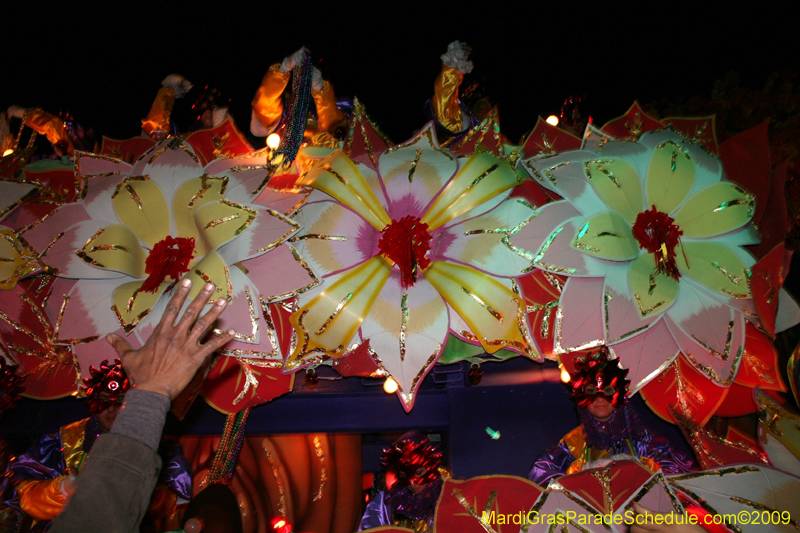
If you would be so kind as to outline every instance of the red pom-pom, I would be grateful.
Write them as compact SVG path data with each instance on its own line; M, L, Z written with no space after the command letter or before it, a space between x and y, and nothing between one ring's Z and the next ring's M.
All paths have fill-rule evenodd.
M665 274L677 280L681 277L675 259L675 249L680 242L679 238L683 233L674 223L674 219L665 213L658 211L654 204L651 210L647 210L638 214L632 229L633 235L641 247L654 255L656 266L656 272Z
M399 220L394 220L383 229L381 238L378 244L380 252L395 263L401 271L401 285L404 289L414 285L420 272L430 265L430 260L425 256L429 250L431 237L429 233L427 224L421 223L419 217L407 216Z
M168 235L165 239L155 244L148 257L145 264L148 277L141 287L141 291L154 293L167 277L177 282L182 275L189 271L189 264L194 255L195 242L193 238L174 238Z

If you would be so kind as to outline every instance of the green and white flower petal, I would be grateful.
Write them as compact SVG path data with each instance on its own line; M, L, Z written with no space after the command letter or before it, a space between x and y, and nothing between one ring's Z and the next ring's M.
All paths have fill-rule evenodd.
M625 221L620 215L612 212L607 212L591 216L579 229L572 243L573 247L593 256L613 261L629 261L635 259L640 253L639 245L633 235L630 224Z

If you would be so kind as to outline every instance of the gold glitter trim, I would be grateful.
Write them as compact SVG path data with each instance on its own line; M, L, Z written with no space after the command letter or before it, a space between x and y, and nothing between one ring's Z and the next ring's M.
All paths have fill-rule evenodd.
M318 234L313 234L310 233L299 236L294 236L288 239L288 241L293 243L307 239L313 239L335 241L347 241L349 237L343 236L334 235Z
M589 341L578 346L566 348L562 346L562 335L563 313L563 308L559 305L556 311L556 335L553 352L557 354L562 354L574 351L579 351L596 347L604 344L604 339L597 339Z
M266 208L266 212L270 215L280 220L290 226L290 228L287 232L272 243L258 250L259 253L266 252L275 248L281 244L293 233L300 229L299 223L270 208Z
M634 293L634 297L636 301L641 317L646 317L654 311L666 303L667 302L663 300L654 304L647 308L642 307L641 299L640 295Z
M412 183L417 164L419 163L421 156L425 148L420 148L416 150L416 154L408 173L408 179L409 183Z
M455 497L458 502L467 512L471 517L477 520L486 533L498 533L478 515L474 507L468 502L459 488L454 487L451 494ZM490 493L489 501L487 503L487 508L491 510L491 504L493 503L497 493L495 490ZM488 509L484 512L488 513Z
M399 341L400 357L401 361L405 361L406 349L406 333L409 317L409 311L407 303L408 295L405 291L401 298L401 311L402 315L401 324L399 335Z
M321 467L319 488L312 501L319 501L323 496L323 490L327 481L327 471L325 466L326 458L321 442L318 436L316 434L313 438L314 452L320 463Z
M292 297L296 297L319 285L322 281L316 275L304 259L300 255L295 248L287 244L287 245L293 257L307 273L312 280L310 284L286 293L274 295L266 298L267 303L272 303Z
M463 292L469 296L481 306L500 323L503 323L503 316L486 303L478 296L470 291L466 287L461 286Z
M727 361L730 355L731 345L732 341L732 337L734 326L734 322L732 319L729 323L724 352L721 353L715 350L705 343L700 340L697 336L693 334L692 337L695 341L705 348L710 353L715 356L722 359L723 361Z
M330 315L318 330L315 334L319 336L323 334L331 323L335 320L344 307L354 295L352 292L347 294L337 306L334 311L332 315Z

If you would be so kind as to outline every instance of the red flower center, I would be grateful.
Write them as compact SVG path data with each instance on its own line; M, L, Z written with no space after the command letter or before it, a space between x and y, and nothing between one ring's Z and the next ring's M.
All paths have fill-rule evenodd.
M419 272L430 266L430 260L425 256L429 250L431 237L429 233L427 224L421 223L419 217L407 216L399 220L394 220L383 229L381 238L378 244L378 248L383 255L395 262L401 273L401 287L406 288L415 285Z
M159 287L168 277L175 281L179 280L182 275L189 271L189 264L194 255L194 249L195 243L194 238L174 238L168 235L165 239L155 244L148 257L145 264L145 273L149 275L141 287L141 291L155 293Z
M657 210L654 204L651 210L644 211L638 214L632 229L634 236L639 244L640 248L644 249L653 254L656 262L656 272L664 274L678 280L680 275L675 258L675 249L680 242L681 231L678 226L674 224L674 219L664 213Z

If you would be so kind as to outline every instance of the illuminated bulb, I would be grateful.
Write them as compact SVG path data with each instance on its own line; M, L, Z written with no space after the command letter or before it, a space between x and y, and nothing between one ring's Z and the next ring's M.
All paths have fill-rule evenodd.
M558 117L554 115L551 115L547 117L546 122L551 125L553 126L557 126L559 122L559 121Z
M571 378L569 373L561 363L559 363L560 373L560 378L563 383L569 383Z
M9 148L5 150L2 157L5 157L13 153L13 150Z
M273 149L277 148L281 141L280 136L276 133L272 133L267 137L266 142L267 146L271 149Z
M398 388L398 384L397 383L393 378L390 377L386 379L386 380L383 387L385 392L388 394L391 394L396 392Z

